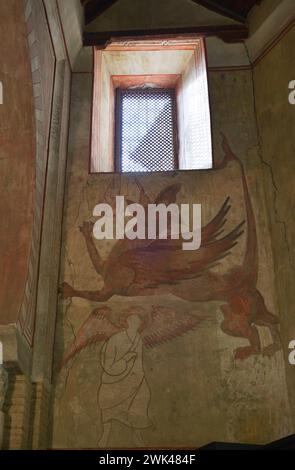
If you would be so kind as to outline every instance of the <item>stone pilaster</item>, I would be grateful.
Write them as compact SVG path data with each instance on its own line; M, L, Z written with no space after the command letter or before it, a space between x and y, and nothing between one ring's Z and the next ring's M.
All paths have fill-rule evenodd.
M24 375L12 372L9 371L9 377L5 403L4 402L5 423L4 427L3 448L17 450L30 448L30 427L31 409L32 387L29 379Z
M3 410L6 396L8 387L8 374L3 365L0 365L0 449L2 449L3 440L5 423L5 414Z
M31 422L32 427L31 432L32 432L31 443L32 449L47 449L50 436L50 390L48 390L42 382L38 382L34 384L33 395L33 418Z

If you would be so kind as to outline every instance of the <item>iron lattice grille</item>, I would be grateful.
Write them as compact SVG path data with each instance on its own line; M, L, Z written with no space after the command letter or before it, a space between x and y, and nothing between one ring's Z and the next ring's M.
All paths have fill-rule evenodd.
M118 89L117 95L116 138L116 162L117 170L124 172L142 172L165 171L174 170L177 166L177 135L176 120L175 91L172 89L131 89L126 90Z

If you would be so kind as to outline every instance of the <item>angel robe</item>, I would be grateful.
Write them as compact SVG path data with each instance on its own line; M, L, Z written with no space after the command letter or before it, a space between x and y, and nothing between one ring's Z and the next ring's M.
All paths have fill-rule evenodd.
M113 420L117 420L131 427L138 429L142 429L148 427L151 423L148 417L148 407L150 399L150 392L145 378L142 361L142 341L140 336L137 332L133 340L128 336L126 329L113 335L104 345L101 352L101 362L103 370L101 385L99 390L98 399L102 414L102 421L105 423ZM134 359L127 360L132 352L137 353Z

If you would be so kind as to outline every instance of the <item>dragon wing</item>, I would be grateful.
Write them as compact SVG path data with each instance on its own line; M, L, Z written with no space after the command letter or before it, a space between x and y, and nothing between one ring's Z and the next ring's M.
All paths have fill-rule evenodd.
M163 189L158 195L155 200L155 204L159 204L162 203L167 205L176 202L176 199L177 195L181 188L181 184L179 183L175 183Z
M227 220L226 217L231 208L229 196L225 201L216 215L206 226L202 227L202 231L201 233L204 244L206 244L214 240L223 233L223 228Z
M199 316L191 314L187 312L178 313L168 307L158 306L153 308L150 324L143 332L143 343L148 349L168 342L196 329L201 322L207 319L205 316Z
M72 358L79 352L87 346L94 343L98 341L104 341L111 337L111 336L119 331L119 328L110 321L107 317L111 312L110 308L106 307L101 307L92 311L90 315L82 325L78 331L76 335L75 339L70 345L65 352L63 357L61 367L64 367L69 361Z
M145 241L142 246L138 245L123 252L119 257L121 264L133 270L135 274L134 283L143 287L155 287L161 284L174 283L182 280L195 278L199 276L205 271L215 266L223 258L229 254L231 249L237 244L237 241L243 232L242 228L243 222L235 227L233 230L221 238L216 238L221 235L226 219L226 215L230 209L229 199L227 199L217 214L206 226L202 228L202 241L199 250L187 251L182 250L182 239L175 240L171 239L160 240L160 239Z

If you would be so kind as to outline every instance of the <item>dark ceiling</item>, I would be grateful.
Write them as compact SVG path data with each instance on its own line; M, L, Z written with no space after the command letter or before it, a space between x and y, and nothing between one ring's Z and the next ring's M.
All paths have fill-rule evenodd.
M239 21L245 21L247 16L249 12L255 4L259 4L262 0L219 0L221 1L215 0L190 0L197 3L224 15L230 17Z
M222 4L229 9L246 17L251 9L254 5L259 3L259 1L255 0L221 0L223 1L215 2L216 3Z
M223 15L231 18L241 22L245 22L249 12L255 4L259 4L262 0L189 0L195 3L203 6ZM85 18L86 24L88 24L105 11L112 5L120 0L81 0L81 2L85 7Z

